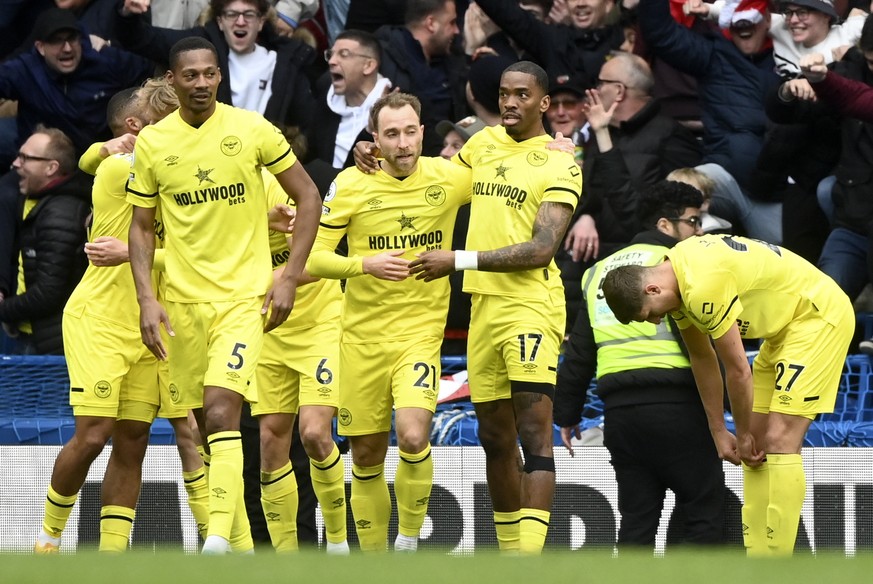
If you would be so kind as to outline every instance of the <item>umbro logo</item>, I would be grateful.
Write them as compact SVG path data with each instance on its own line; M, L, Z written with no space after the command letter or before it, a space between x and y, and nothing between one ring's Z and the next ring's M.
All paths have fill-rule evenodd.
M220 499L224 499L227 492L223 489L219 487L218 487L211 489L213 495L218 498Z
M268 512L270 513L265 513L265 516L268 521L278 521L281 519L281 515L279 513L273 512Z
M359 529L370 529L372 524L372 521L362 519L355 522Z
M178 164L179 157L174 155L171 155L167 157L163 160L167 163L167 166L174 166Z
M382 201L378 199L372 199L366 203L372 208L375 209L380 207L382 203Z

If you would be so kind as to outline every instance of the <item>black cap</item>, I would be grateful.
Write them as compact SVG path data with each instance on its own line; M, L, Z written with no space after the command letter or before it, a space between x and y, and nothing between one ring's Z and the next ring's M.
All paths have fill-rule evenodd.
M585 91L587 88L580 78L577 76L562 75L550 80L549 95L552 96L556 93L562 91L567 91L575 94L581 98L585 98Z
M70 10L55 7L46 10L39 15L34 27L34 39L45 42L57 33L64 30L80 31L76 17Z

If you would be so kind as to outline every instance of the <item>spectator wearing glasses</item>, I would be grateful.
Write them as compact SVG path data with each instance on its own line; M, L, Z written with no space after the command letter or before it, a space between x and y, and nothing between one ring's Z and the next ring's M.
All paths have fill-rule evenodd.
M303 130L313 118L314 101L307 72L315 57L315 51L308 45L296 39L280 36L268 15L272 4L267 0L210 0L211 19L203 26L184 30L165 29L149 25L145 16L150 0L125 0L118 17L117 30L129 50L166 65L171 45L185 37L198 36L208 40L218 49L219 67L223 74L217 92L217 101L262 114L266 119L283 128L293 126Z
M61 324L64 305L83 274L87 264L84 248L86 237L85 219L90 210L90 181L77 171L75 147L71 139L58 129L37 126L35 131L21 147L13 165L13 176L17 176L20 194L17 212L17 238L14 255L18 257L19 268L16 294L0 298L0 321L8 335L18 338L19 352L26 354L63 354Z
M769 34L773 42L774 57L780 76L787 80L800 77L799 59L805 55L816 53L825 55L827 63L839 60L846 51L858 41L867 14L859 9L854 9L843 23L832 0L790 0L777 2L779 11L771 14ZM689 0L687 4L689 13L702 15L718 19L720 23L727 22L736 13L739 2L720 0L712 4L696 0ZM749 14L748 19L756 23L754 14Z
M781 242L782 203L754 200L748 193L753 171L762 148L769 123L763 108L765 96L779 81L773 56L772 43L768 37L771 16L766 0L743 0L731 16L720 21L721 31L689 30L671 17L668 0L641 0L638 9L641 29L645 31L646 42L653 53L678 70L693 76L698 82L702 121L705 129L702 140L704 164L698 168L715 181L716 185L711 208L714 213L743 229L749 236L775 243Z
M598 259L625 246L641 228L636 214L641 192L663 179L675 169L698 164L701 158L700 146L692 132L673 119L660 114L660 104L652 98L654 79L648 65L641 57L627 53L615 53L600 69L595 90L588 90L587 114L591 139L586 146L583 170L583 197L557 259L562 271L568 306L568 329L572 324L581 299L578 283L583 272Z
M608 450L618 486L618 506L621 517L617 543L620 551L630 546L654 546L667 488L673 491L684 520L684 542L711 545L721 543L724 517L724 473L715 446L710 439L706 415L697 390L690 363L675 322L619 324L600 292L603 279L612 268L629 263L652 265L660 262L667 250L679 242L701 234L702 195L695 187L677 182L661 181L642 194L638 210L643 231L635 236L630 246L595 264L581 280L585 298L566 346L565 357L559 368L553 412L555 423L561 427L562 443L573 456L572 437L580 437L579 426L589 384L597 374L597 393L604 403L604 443Z
M357 30L348 30L341 33L324 55L329 69L315 84L316 101L315 118L319 120L318 127L310 127L307 136L310 156L323 160L334 168L343 169L354 165L352 151L356 141L369 141L373 138L367 129L370 109L377 99L391 89L391 81L378 72L382 58L380 45L373 33Z

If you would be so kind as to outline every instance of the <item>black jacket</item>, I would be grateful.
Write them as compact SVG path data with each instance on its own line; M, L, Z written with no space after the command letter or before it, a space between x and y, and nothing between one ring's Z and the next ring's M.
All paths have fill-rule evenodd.
M25 285L24 292L8 298L0 304L0 321L14 325L29 320L33 329L31 341L39 354L63 354L62 327L62 313L67 300L81 278L87 266L84 245L87 239L85 220L90 211L91 179L78 171L73 177L40 193L37 204L19 225L18 249L22 259ZM24 196L17 211L20 218L23 212Z
M551 80L561 76L580 78L585 87L594 87L601 67L610 51L619 49L624 41L624 33L620 26L612 25L596 29L586 30L567 25L544 24L529 12L521 8L517 0L477 0L477 4L505 33L511 37L545 69Z
M576 210L576 217L589 213L595 220L601 244L626 244L641 228L636 217L636 210L640 192L665 178L672 171L678 168L697 166L702 158L701 147L692 132L671 118L660 115L660 106L654 99L630 119L609 129L614 147L608 152L600 154L593 136L586 147L583 171L584 179L582 203Z
M314 100L308 75L315 58L315 50L299 40L278 36L269 23L265 23L257 42L266 48L277 52L276 64L271 85L272 92L263 116L274 124L293 125L305 129L313 119ZM117 15L116 30L126 49L166 66L170 49L177 41L190 36L198 36L209 40L217 49L222 78L217 91L217 101L232 105L228 57L230 49L221 31L214 20L201 27L184 30L166 29L149 25L144 16L125 16Z
M318 120L318 124L311 124L306 133L308 147L305 160L308 162L314 159L319 159L332 166L333 164L337 133L341 119L340 115L331 110L327 103L327 93L331 83L330 73L325 73L315 84L315 96L314 119ZM373 142L373 135L365 128L356 137L355 142L362 141ZM343 168L347 168L354 165L353 148L351 148L345 161Z
M834 173L838 179L833 189L834 215L834 225L868 236L873 220L873 145L873 124L865 123L853 118L842 117L840 124L842 142L838 161ZM821 100L814 102L799 101L783 102L772 95L767 102L767 114L777 123L804 123L820 125L820 120L831 120L834 113L832 108ZM842 60L833 64L834 71L847 78L863 82L873 87L873 75L867 67L865 59L858 49L852 47Z
M605 411L615 407L659 403L699 403L699 396L691 369L673 369L645 368L609 374L598 379L597 392L604 404ZM596 372L596 361L597 348L588 314L587 305L584 299L565 347L564 359L559 367L553 411L554 422L561 427L569 427L579 423L586 400L588 387ZM678 241L656 230L641 232L632 240L631 245L640 243L660 245L671 249ZM685 350L681 337L677 334L676 339Z
M421 120L425 128L422 154L426 156L437 156L442 148L442 138L436 131L436 125L443 120L457 121L467 116L469 112L466 100L467 65L465 56L453 54L426 62L421 46L406 27L384 26L376 31L382 50L380 73L392 81L392 87L417 96L421 102Z

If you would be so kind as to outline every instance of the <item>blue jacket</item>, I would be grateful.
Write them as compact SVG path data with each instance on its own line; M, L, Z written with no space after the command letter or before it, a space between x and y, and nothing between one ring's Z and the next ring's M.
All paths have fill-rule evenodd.
M747 186L763 143L769 121L764 110L765 96L769 90L780 83L771 48L752 56L747 56L740 52L733 43L717 31L695 32L677 23L670 15L668 0L641 0L638 9L640 28L648 47L662 59L677 69L697 78L704 128L703 142L704 150L703 162L720 164L743 186Z
M111 137L106 120L106 107L110 98L120 90L140 84L154 68L149 61L113 47L104 47L99 53L93 49L87 35L82 32L82 60L78 68L70 75L62 75L49 68L35 47L0 64L0 98L15 99L19 102L17 119L20 145L30 136L38 123L62 130L71 138L78 149L83 151L95 141Z

